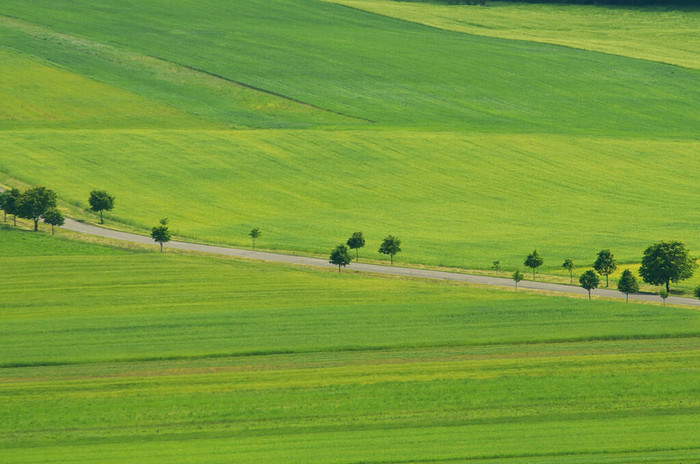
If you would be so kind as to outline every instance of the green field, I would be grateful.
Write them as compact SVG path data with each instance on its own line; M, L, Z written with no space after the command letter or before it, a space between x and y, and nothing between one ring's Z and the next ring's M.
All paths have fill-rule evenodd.
M2 249L26 250L0 260L5 273L0 286L0 459L3 463L58 462L132 463L164 462L421 462L695 462L700 456L695 433L700 416L697 386L699 312L689 309L541 296L519 292L272 265L226 259L130 251L4 228L0 232Z
M373 241L367 257L377 258L377 243L390 232L404 239L404 262L483 269L496 259L512 270L533 247L544 253L550 272L568 255L583 265L592 261L598 249L610 247L623 262L635 262L648 244L659 239L684 239L692 251L700 248L694 212L700 193L696 179L700 96L698 70L532 42L508 40L440 30L316 1L276 2L274 12L260 2L244 2L228 7L219 2L129 3L117 7L91 2L25 2L8 0L0 9L4 75L12 77L0 89L10 102L0 114L0 169L3 183L48 184L60 193L62 200L85 211L87 191L104 187L119 198L111 219L144 231L165 215L181 237L246 246L248 229L262 227L264 248L321 254L359 228ZM579 24L574 31L596 32ZM686 23L699 16L689 11ZM80 209L70 213L89 218ZM83 89L76 101L75 87Z

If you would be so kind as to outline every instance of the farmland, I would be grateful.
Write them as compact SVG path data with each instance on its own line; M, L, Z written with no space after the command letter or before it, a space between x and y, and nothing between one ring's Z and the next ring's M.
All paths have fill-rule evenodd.
M404 262L485 269L496 259L511 270L535 247L546 257L545 268L550 273L569 255L578 263L589 263L600 248L611 248L622 262L634 263L650 242L670 238L685 240L691 250L700 249L694 212L700 196L699 182L687 173L698 172L697 139L700 70L619 56L600 54L548 44L470 35L460 31L440 30L317 1L276 2L274 14L259 2L241 2L229 16L221 2L180 2L167 8L157 1L106 6L93 2L3 2L0 30L4 45L3 74L12 78L1 92L12 97L0 124L0 151L14 155L0 159L2 183L51 184L74 216L85 218L86 194L91 188L107 188L119 201L110 219L144 231L166 215L181 237L247 247L246 232L255 226L264 230L263 248L300 253L325 253L355 230L363 230L373 241L367 257L377 258L377 242L391 232L404 240ZM81 102L69 97L76 86L83 89ZM641 44L652 39L640 24ZM698 14L690 11L682 24L691 24ZM680 39L659 41L671 50ZM21 110L42 104L45 111Z
M237 462L400 462L423 460L514 462L536 458L540 462L681 462L698 458L694 431L700 410L693 380L697 375L698 311L687 309L562 298L441 283L368 276L197 256L152 253L74 242L61 235L64 252L57 252L48 236L3 229L3 246L26 251L0 260L3 268L14 270L2 280L0 378L0 457L5 463L68 462L78 457L93 462L229 462L234 455Z

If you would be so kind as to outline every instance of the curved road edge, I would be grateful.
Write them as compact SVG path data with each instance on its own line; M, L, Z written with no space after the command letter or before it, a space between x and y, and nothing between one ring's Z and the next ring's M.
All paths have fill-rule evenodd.
M330 268L336 267L324 259L289 255L177 241L171 241L163 244L164 248L246 258L271 262ZM500 287L514 287L512 279L438 271L357 263L351 263L349 269L363 272L439 280L444 280ZM150 237L103 228L98 226L66 218L63 228L75 232L129 242L151 245L157 244ZM573 295L587 295L587 291L580 287L568 285L531 281L521 281L517 288L545 291ZM666 301L668 304L694 306L700 306L700 300L690 298L669 296ZM625 295L615 290L605 289L597 289L593 291L594 296L616 299L624 299ZM630 300L662 303L660 296L653 294L638 293L629 295Z

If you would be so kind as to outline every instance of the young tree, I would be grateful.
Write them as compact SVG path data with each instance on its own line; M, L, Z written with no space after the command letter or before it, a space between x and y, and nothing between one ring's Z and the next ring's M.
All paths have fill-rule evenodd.
M606 278L606 287L610 286L609 285L608 277L616 270L616 261L613 255L609 249L604 249L599 252L596 260L593 265L593 267L600 275L604 275Z
M160 225L152 228L151 236L154 240L160 244L160 250L162 254L163 248L163 243L170 241L171 237L167 224L168 224L168 218L164 218L160 220Z
M499 271L500 269L500 260L497 260L492 262L492 269L496 271Z
M625 269L622 274L618 282L618 290L621 292L626 294L626 302L628 302L628 298L630 293L636 293L639 289L636 277L632 273L629 269Z
M518 287L518 283L523 280L524 276L520 270L518 268L512 275L512 279L514 280L516 290Z
M665 302L669 295L669 292L665 289L662 288L659 292L659 296L661 297L663 301L663 305L665 306Z
M532 268L533 276L533 280L535 280L535 269L543 264L543 258L538 254L535 249L531 254L529 254L524 262L525 266Z
M579 281L582 287L588 291L589 301L591 298L591 290L597 288L600 282L598 275L592 270L587 270L580 276Z
M700 285L699 285L695 288L694 292L695 298L696 296L699 300L700 298Z
M52 229L52 235L54 235L54 226L61 226L65 223L65 219L58 209L54 208L49 208L43 215L43 219L44 223L51 225Z
M260 237L262 233L261 232L260 228L256 227L251 230L248 235L252 238L253 244L253 250L255 250L255 243L256 239Z
M362 232L354 232L351 237L347 241L347 246L351 249L356 249L356 261L360 262L359 261L359 249L365 246L365 239Z
M661 241L649 246L644 252L639 273L643 280L648 283L654 285L660 285L665 284L667 293L669 290L669 286L670 282L676 282L690 278L698 266L696 262L695 258L691 257L684 244L678 241L665 242Z
M90 192L89 203L92 210L100 213L100 224L103 224L103 211L109 211L113 209L114 205L115 197L110 195L104 190L93 190Z
M329 263L339 266L338 267L339 272L341 272L341 266L346 266L351 262L351 258L349 250L347 246L343 244L339 244L331 253L329 259Z
M568 258L563 262L562 267L570 272L570 284L574 283L573 282L573 275L574 263L572 259Z
M393 256L401 251L400 245L402 240L389 234L383 241L378 251L383 254L390 255L391 264L393 267Z
M17 216L27 219L32 219L34 222L34 231L38 231L38 224L39 220L48 209L56 207L57 196L55 192L42 186L38 186L27 190L18 197L16 208Z
M21 194L19 190L15 188L9 190L2 193L2 207L4 212L4 216L5 222L7 214L11 214L13 217L13 225L16 226L16 222L18 202L19 198Z

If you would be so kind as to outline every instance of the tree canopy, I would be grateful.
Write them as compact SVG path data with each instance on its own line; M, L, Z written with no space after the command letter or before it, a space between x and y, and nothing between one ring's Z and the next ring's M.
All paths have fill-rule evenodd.
M536 250L532 250L534 251L528 255L524 261L524 265L532 269L533 275L533 281L535 278L535 269L543 264L543 258L538 254Z
M637 279L629 269L625 269L622 274L618 282L618 290L621 292L626 294L626 301L628 301L629 293L636 293L639 289Z
M34 222L34 230L38 232L38 223L46 211L56 207L57 200L57 196L55 192L43 186L38 186L27 190L19 196L16 206L17 216L27 219L32 219Z
M168 218L162 218L158 226L152 228L151 236L154 240L160 244L160 251L163 252L163 243L170 241L171 237L167 224L168 224Z
M524 276L522 272L518 269L519 270L514 271L512 275L512 279L514 280L516 289L518 287L518 283L523 280Z
M104 190L93 190L90 192L89 203L92 210L100 213L100 223L103 224L103 211L109 211L113 209L114 205L115 197L110 195Z
M16 227L17 208L20 195L21 197L21 193L17 188L13 188L0 194L0 206L2 207L4 214L4 220L6 221L7 214L13 215L13 222Z
M52 235L54 235L54 226L61 226L65 223L65 219L58 209L54 208L49 208L43 215L43 219L44 223L51 225L52 229Z
M600 282L598 275L592 270L587 270L580 276L579 281L582 287L588 291L589 300L591 298L591 290L597 288Z
M335 248L331 253L329 257L329 263L339 266L338 267L339 272L341 272L341 266L347 266L351 262L351 258L348 247L343 244L338 244Z
M572 259L570 258L566 258L561 267L569 271L570 275L570 283L574 282L573 281L573 275L574 263Z
M260 228L256 227L250 231L248 235L252 238L253 244L253 249L255 249L255 245L256 239L260 237L262 233Z
M604 249L599 252L596 260L593 265L593 267L600 275L604 275L606 279L606 287L610 286L608 278L617 268L616 263L614 256L609 249Z
M669 290L670 282L676 282L690 278L698 266L694 257L692 257L681 241L674 241L666 242L662 241L649 246L644 252L639 273L644 282L654 285L665 285L667 293Z
M351 237L346 242L350 249L356 249L356 260L359 261L359 248L365 247L365 239L362 232L357 231L353 233Z
M393 256L401 251L400 244L401 246L401 240L397 237L390 235L385 238L380 246L378 252L383 254L390 255L391 265L393 265Z

